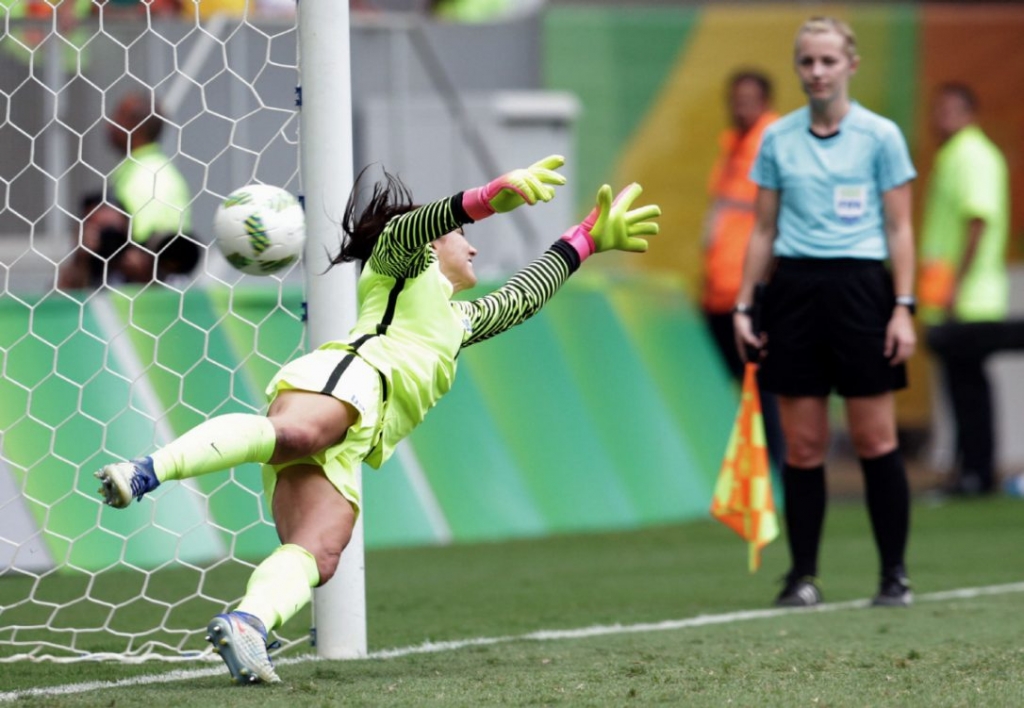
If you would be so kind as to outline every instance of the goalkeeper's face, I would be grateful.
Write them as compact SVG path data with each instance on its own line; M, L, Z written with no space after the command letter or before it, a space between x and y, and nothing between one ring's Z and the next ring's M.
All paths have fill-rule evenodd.
M471 262L477 253L477 249L470 244L461 229L449 233L434 241L432 245L437 255L441 272L452 284L456 292L470 288L476 285L477 279Z

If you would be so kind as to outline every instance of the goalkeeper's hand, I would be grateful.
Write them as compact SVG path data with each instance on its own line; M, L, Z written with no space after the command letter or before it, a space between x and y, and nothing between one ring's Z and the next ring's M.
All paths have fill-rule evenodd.
M564 157L557 155L551 155L526 168L516 169L491 181L486 185L465 191L462 202L464 210L471 219L478 221L496 213L505 213L525 204L533 205L538 201L548 202L556 195L552 185L564 185L567 178L555 171L565 163Z
M631 210L632 203L643 191L639 183L632 183L622 190L613 200L611 187L606 184L601 187L597 195L597 205L582 222L565 233L562 238L575 247L583 259L596 252L615 250L634 252L646 252L649 244L645 236L656 235L659 231L658 224L650 220L662 214L658 205L646 205Z

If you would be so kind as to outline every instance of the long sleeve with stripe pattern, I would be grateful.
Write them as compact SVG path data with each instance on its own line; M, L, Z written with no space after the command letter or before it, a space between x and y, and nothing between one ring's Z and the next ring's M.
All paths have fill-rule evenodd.
M456 301L452 303L471 322L471 336L463 343L464 347L486 340L530 318L558 291L571 274L577 270L581 262L578 252L565 241L559 239L543 255L522 269L500 288L487 295L471 301Z
M467 223L473 223L462 207L462 192L453 196L425 205L390 219L381 234L370 256L369 264L375 272L397 278L412 278L422 273L432 261L433 254L426 246L433 241Z

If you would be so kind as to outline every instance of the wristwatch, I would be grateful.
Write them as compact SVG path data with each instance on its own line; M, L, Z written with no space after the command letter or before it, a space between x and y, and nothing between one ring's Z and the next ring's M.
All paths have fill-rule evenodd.
M900 295L895 297L895 305L906 307L912 317L916 314L916 298L912 295Z
M748 315L752 314L753 310L753 306L749 304L743 303L737 303L733 309L733 313Z

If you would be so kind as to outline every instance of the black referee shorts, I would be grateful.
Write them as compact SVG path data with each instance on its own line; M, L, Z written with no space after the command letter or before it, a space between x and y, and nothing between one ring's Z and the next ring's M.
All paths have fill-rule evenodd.
M768 336L767 353L758 373L764 389L783 396L827 396L834 391L845 397L864 397L905 388L907 384L906 366L892 366L884 354L886 328L894 308L894 289L889 271L881 261L860 259L797 259L781 258L764 294L762 324Z

